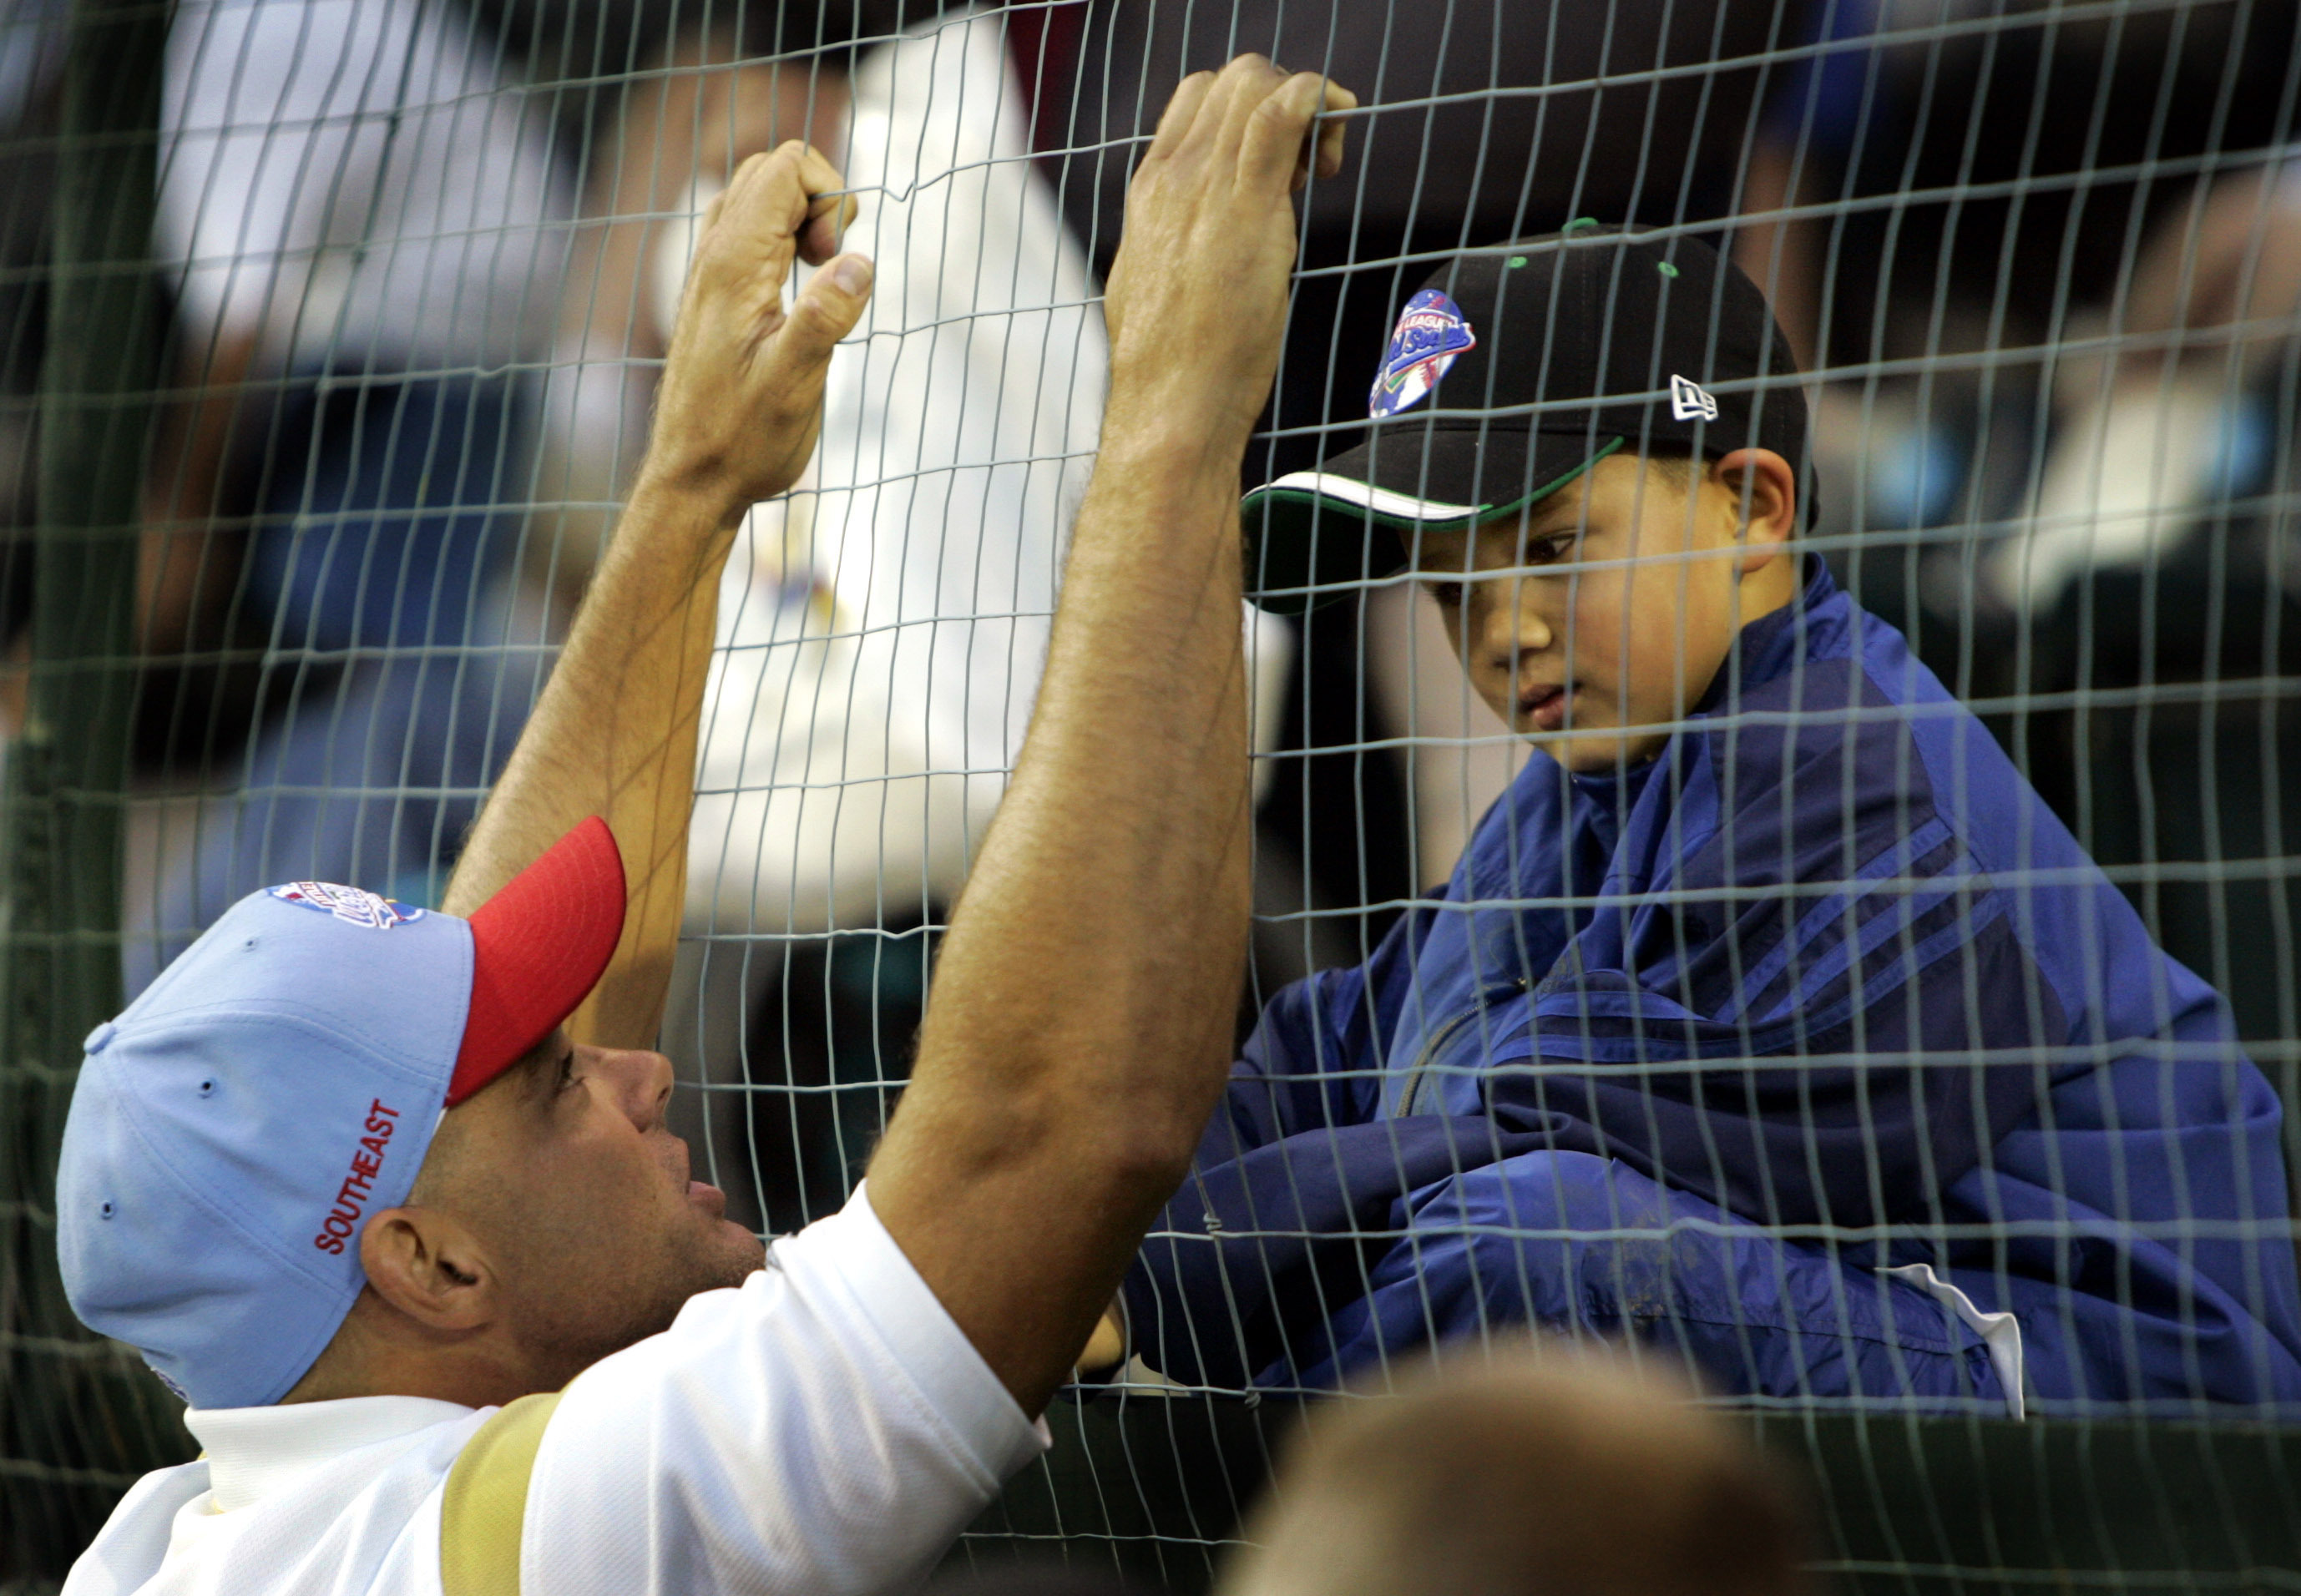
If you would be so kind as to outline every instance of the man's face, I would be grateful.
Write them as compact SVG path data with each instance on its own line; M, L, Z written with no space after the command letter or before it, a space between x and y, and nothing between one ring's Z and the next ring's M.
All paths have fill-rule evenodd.
M739 1284L763 1263L762 1245L750 1233L724 1219L724 1197L716 1188L690 1179L688 1145L664 1126L673 1074L660 1054L574 1047L556 1032L526 1058L448 1114L426 1164L417 1199L447 1207L478 1233L503 1282L515 1332L544 1364L565 1367L566 1379L600 1358L667 1327L687 1299L700 1291Z
M1749 614L1737 600L1739 499L1729 488L1696 466L1689 491L1682 466L1653 465L1635 455L1614 455L1531 508L1467 531L1421 533L1414 566L1438 605L1454 648L1479 696L1502 720L1572 772L1603 772L1650 759L1667 743L1671 723L1703 698Z

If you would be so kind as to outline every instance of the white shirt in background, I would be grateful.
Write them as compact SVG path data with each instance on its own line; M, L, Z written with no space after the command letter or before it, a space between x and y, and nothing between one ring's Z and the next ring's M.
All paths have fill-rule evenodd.
M437 0L179 0L164 76L156 246L182 300L186 347L197 352L214 336L260 336L269 363L391 371L428 364L492 366L548 346L565 241L550 225L566 211L557 192L548 117L503 79L493 43L463 6Z

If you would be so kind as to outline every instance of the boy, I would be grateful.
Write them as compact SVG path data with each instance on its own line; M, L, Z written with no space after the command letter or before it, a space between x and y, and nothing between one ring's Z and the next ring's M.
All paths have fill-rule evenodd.
M2025 1402L2280 1402L2301 1398L2301 1323L2275 1095L2239 1049L2218 996L2167 956L1972 716L1793 539L1805 506L1806 410L1788 348L1755 286L1696 240L1577 226L1446 263L1407 304L1373 392L1369 442L1248 496L1249 578L1268 606L1296 608L1410 563L1435 595L1472 687L1541 752L1482 822L1445 888L1403 917L1367 963L1289 987L1267 1007L1187 1181L1128 1280L1124 1304L1136 1349L1168 1376L1220 1385L1326 1385L1402 1348L1510 1321L1636 1339L1689 1359L1714 1390L1779 1397L1962 1399L2021 1414Z

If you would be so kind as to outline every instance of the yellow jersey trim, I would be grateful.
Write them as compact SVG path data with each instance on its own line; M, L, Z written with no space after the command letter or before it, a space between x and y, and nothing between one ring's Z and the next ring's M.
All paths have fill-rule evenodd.
M560 1399L558 1391L525 1396L503 1408L480 1428L452 1465L444 1490L440 1533L441 1575L445 1596L515 1596L520 1589L520 1558L525 1503L532 1468L546 1426Z

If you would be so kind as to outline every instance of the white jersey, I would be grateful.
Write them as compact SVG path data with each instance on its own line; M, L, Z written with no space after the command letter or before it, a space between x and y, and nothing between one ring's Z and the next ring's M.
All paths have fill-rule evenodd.
M919 1277L858 1191L843 1211L774 1245L767 1267L741 1286L693 1298L670 1329L599 1362L572 1383L551 1412L529 1479L519 1549L521 1596L782 1591L831 1593L900 1590L916 1583L1005 1481L1047 1444ZM495 1411L402 1396L186 1414L205 1457L145 1477L130 1492L66 1580L65 1595L441 1596L442 1496L458 1455Z

